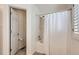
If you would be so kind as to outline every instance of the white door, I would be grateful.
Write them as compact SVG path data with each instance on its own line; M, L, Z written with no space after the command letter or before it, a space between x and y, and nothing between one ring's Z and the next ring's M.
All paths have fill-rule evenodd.
M19 26L19 35L18 46L19 50L20 49L26 46L25 44L26 42L25 43L26 37L26 25L25 27L26 23L26 20L25 22L26 18L25 11L19 10L18 11L19 20L18 18Z
M17 52L18 48L18 16L16 11L14 10L16 9L11 9L11 54L13 55Z

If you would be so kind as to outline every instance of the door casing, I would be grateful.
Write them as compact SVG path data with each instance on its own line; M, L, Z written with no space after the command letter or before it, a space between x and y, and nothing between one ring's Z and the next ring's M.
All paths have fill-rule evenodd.
M11 8L12 8L25 11L26 13L26 9L14 7L12 6L9 7L9 11L10 15L9 13L10 17L9 15L10 23L9 21L10 27L9 25L10 32L9 41L10 39L9 44L10 49L9 47L9 53L11 56L11 49L12 51L11 46ZM27 19L26 18L26 23L25 24L27 23ZM27 39L26 39L25 38L26 42L27 42ZM27 44L25 42L26 46L27 47ZM27 53L27 49L26 50L26 55ZM27 16L27 13L26 14ZM28 25L26 25L26 26L27 26ZM27 30L27 27L26 28ZM27 34L27 31L26 32ZM26 37L27 38L27 35Z

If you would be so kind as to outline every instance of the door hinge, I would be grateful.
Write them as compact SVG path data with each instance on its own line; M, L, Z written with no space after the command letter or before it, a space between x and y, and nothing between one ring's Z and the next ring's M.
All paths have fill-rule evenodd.
M10 16L12 14L11 10L10 12Z
M73 6L74 8L74 3Z
M11 32L12 34L12 29Z
M10 53L12 50L13 49L10 49Z

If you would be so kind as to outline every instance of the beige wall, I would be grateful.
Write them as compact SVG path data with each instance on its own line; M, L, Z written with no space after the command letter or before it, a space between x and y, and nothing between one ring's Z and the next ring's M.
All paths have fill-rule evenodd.
M71 54L78 54L79 56L79 37L78 39L74 38L71 40Z
M2 18L2 11L0 7L0 56L2 53L2 38L3 32L2 34L3 28L3 26L2 21L3 23Z
M9 25L8 24L9 23L9 16L8 17L9 13L7 13L7 11L8 9L7 9L7 6L4 5L0 5L0 7L2 12L2 20L4 21L2 22L2 27L4 28L2 29L2 54L4 54L4 53L7 54L7 53L9 54L8 52L9 52L9 45L8 45L9 44ZM7 20L8 19L8 20ZM8 25L8 26L7 25Z
M33 5L0 5L1 8L2 6L1 10L2 8L3 16L3 40L2 38L3 42L3 49L2 47L3 51L2 50L3 54L4 54L8 55L9 53L10 44L8 43L10 42L9 35L10 35L9 32L10 31L9 26L10 26L9 19L9 13L10 9L9 11L9 6L16 7L17 8L26 9L27 13L26 17L28 18L26 18L27 22L26 20L27 24L26 26L27 28L26 27L27 35L26 33L27 37L26 35L27 40L26 38L27 45L26 43L27 49L27 54L32 54L33 53L32 50L33 52L36 44L35 45L35 40L36 42L38 32L37 31L37 24L36 26L37 22L38 17L37 19L36 16L38 13L39 12L37 8Z
M39 34L39 17L37 15L39 14L39 10L34 6L32 6L32 15L31 19L32 17L31 24L32 27L31 28L31 32L32 38L31 36L32 42L31 40L32 44L32 52L33 54L35 50L36 52L36 43L38 39L38 34L39 36L38 32Z
M76 34L72 32L72 36L71 45L71 54L78 54L79 56L79 34Z

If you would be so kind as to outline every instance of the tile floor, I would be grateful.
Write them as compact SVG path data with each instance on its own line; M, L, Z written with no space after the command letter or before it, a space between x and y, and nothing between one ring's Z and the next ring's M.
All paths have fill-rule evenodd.
M21 48L23 49L18 50L16 54L14 55L26 55L26 48ZM46 55L44 53L36 52L34 52L33 55Z
M38 52L34 52L33 56L34 55L46 55L46 54Z
M26 48L25 48L18 50L16 54L14 55L26 55Z

